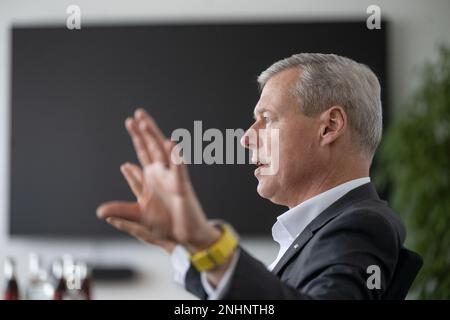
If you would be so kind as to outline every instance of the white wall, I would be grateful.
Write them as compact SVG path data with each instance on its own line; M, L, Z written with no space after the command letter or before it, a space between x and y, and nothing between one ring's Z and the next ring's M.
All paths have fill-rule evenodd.
M47 258L67 252L83 257L114 261L128 260L133 261L139 267L146 270L145 277L138 285L122 286L106 285L98 286L96 293L99 298L190 298L171 283L169 261L159 250L145 247L134 242L124 243L73 244L69 242L55 243L8 239L7 232L9 157L9 106L10 38L9 29L12 23L24 24L37 23L59 23L64 27L66 16L65 10L69 4L78 4L82 12L82 23L96 22L123 23L162 20L271 20L295 19L302 20L327 19L342 19L360 17L366 17L366 8L371 4L378 4L381 8L383 17L390 21L390 29L388 53L390 70L391 102L395 112L401 115L401 105L408 93L417 84L418 68L423 62L436 57L436 47L438 43L450 44L450 20L448 16L450 9L450 1L394 0L379 1L351 0L343 1L257 0L242 0L233 2L229 0L164 0L152 1L148 0L108 1L76 0L72 1L50 0L37 1L9 0L0 0L0 178L0 262L6 254L18 258L23 274L27 253L33 251L44 253ZM246 246L267 264L274 258L276 248L268 238L262 239L245 239Z

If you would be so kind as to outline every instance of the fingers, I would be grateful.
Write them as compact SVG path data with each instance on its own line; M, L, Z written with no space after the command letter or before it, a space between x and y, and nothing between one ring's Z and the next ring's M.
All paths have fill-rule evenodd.
M132 236L146 242L150 242L153 243L155 239L152 237L150 232L143 226L138 223L124 219L118 218L114 218L110 217L105 220L117 229L121 231L126 232Z
M169 165L169 157L164 147L164 144L166 140L158 127L153 119L142 109L138 109L135 113L135 118L138 123L140 132L143 139L147 147L147 150L152 157L154 162L155 161L163 162L162 163L167 166Z
M140 121L139 123L139 127L142 139L143 139L145 144L147 148L147 152L151 155L154 162L160 162L167 166L169 165L168 161L168 157L162 144L159 142L154 133L149 127L147 123Z
M129 168L131 172L134 176L136 180L140 181L142 183L143 176L143 172L141 168L139 166L132 163L127 163L127 167Z
M177 244L172 241L164 240L158 238L154 235L146 228L138 223L118 218L107 218L106 221L115 228L119 230L127 233L141 241L147 243L153 244L159 246L169 254L173 254L172 253L175 248Z
M143 186L142 182L143 180L142 174L142 170L137 166L133 164L129 163L124 163L120 168L122 173L136 198L140 198L142 195L143 190Z
M102 219L111 218L109 217L120 218L125 219L133 221L140 221L141 217L141 210L137 202L116 201L112 201L103 204L98 208L96 213L98 218Z
M142 121L143 122L148 126L148 130L150 130L154 135L158 143L162 146L164 142L166 139L159 128L154 120L144 109L140 108L138 109L137 109L135 113L135 117L138 121Z
M142 109L137 109L133 118L127 119L126 123L127 129L133 141L139 159L144 169L151 164L160 163L165 167L174 170L178 184L189 181L186 167L178 149L175 149L175 143L165 138L151 116ZM142 190L142 186L136 185L136 181L129 176L127 178L134 193L140 194L138 190ZM143 185L142 181L139 185Z
M176 173L177 179L179 183L186 179L188 179L187 170L187 169L182 157L181 157L179 148L173 141L167 140L165 144L166 153L169 155L170 159L170 167L176 171Z
M142 109L137 109L133 118L128 118L126 121L126 128L132 139L139 161L143 167L155 161L162 162L165 166L169 166L169 156L166 152L164 145L166 139L151 116Z
M139 129L136 121L132 118L126 118L125 125L127 130L132 140L134 148L136 152L140 164L144 167L152 162L151 154L148 152L145 141L143 139Z

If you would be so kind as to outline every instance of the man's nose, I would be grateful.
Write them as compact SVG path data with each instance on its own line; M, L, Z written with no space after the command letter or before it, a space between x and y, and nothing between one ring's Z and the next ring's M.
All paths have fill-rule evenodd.
M254 129L253 128L249 128L245 133L240 140L241 145L245 148L252 149L256 149L257 147L258 142L258 138Z
M249 148L249 139L247 135L246 134L246 133L241 137L240 142L241 146L245 148Z

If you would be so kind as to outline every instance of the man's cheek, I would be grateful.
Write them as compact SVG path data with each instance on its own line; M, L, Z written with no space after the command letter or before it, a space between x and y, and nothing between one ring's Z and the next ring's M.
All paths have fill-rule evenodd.
M267 142L267 154L270 161L270 166L262 168L261 173L264 175L277 175L280 165L280 148L279 133L279 129L271 129L270 131L269 138Z

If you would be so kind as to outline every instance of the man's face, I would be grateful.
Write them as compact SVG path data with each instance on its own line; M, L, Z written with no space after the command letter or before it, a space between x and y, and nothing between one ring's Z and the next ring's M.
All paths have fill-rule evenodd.
M319 124L318 117L308 117L302 114L299 107L298 100L293 93L293 89L301 73L299 69L288 69L277 74L268 80L262 92L259 100L254 110L255 121L243 137L241 141L244 146L252 150L252 162L259 167L255 170L255 175L258 180L257 192L261 196L281 205L292 206L296 205L295 201L299 198L299 193L306 189L320 162L318 153L319 143ZM270 133L264 135L264 130ZM264 175L264 171L270 173Z

